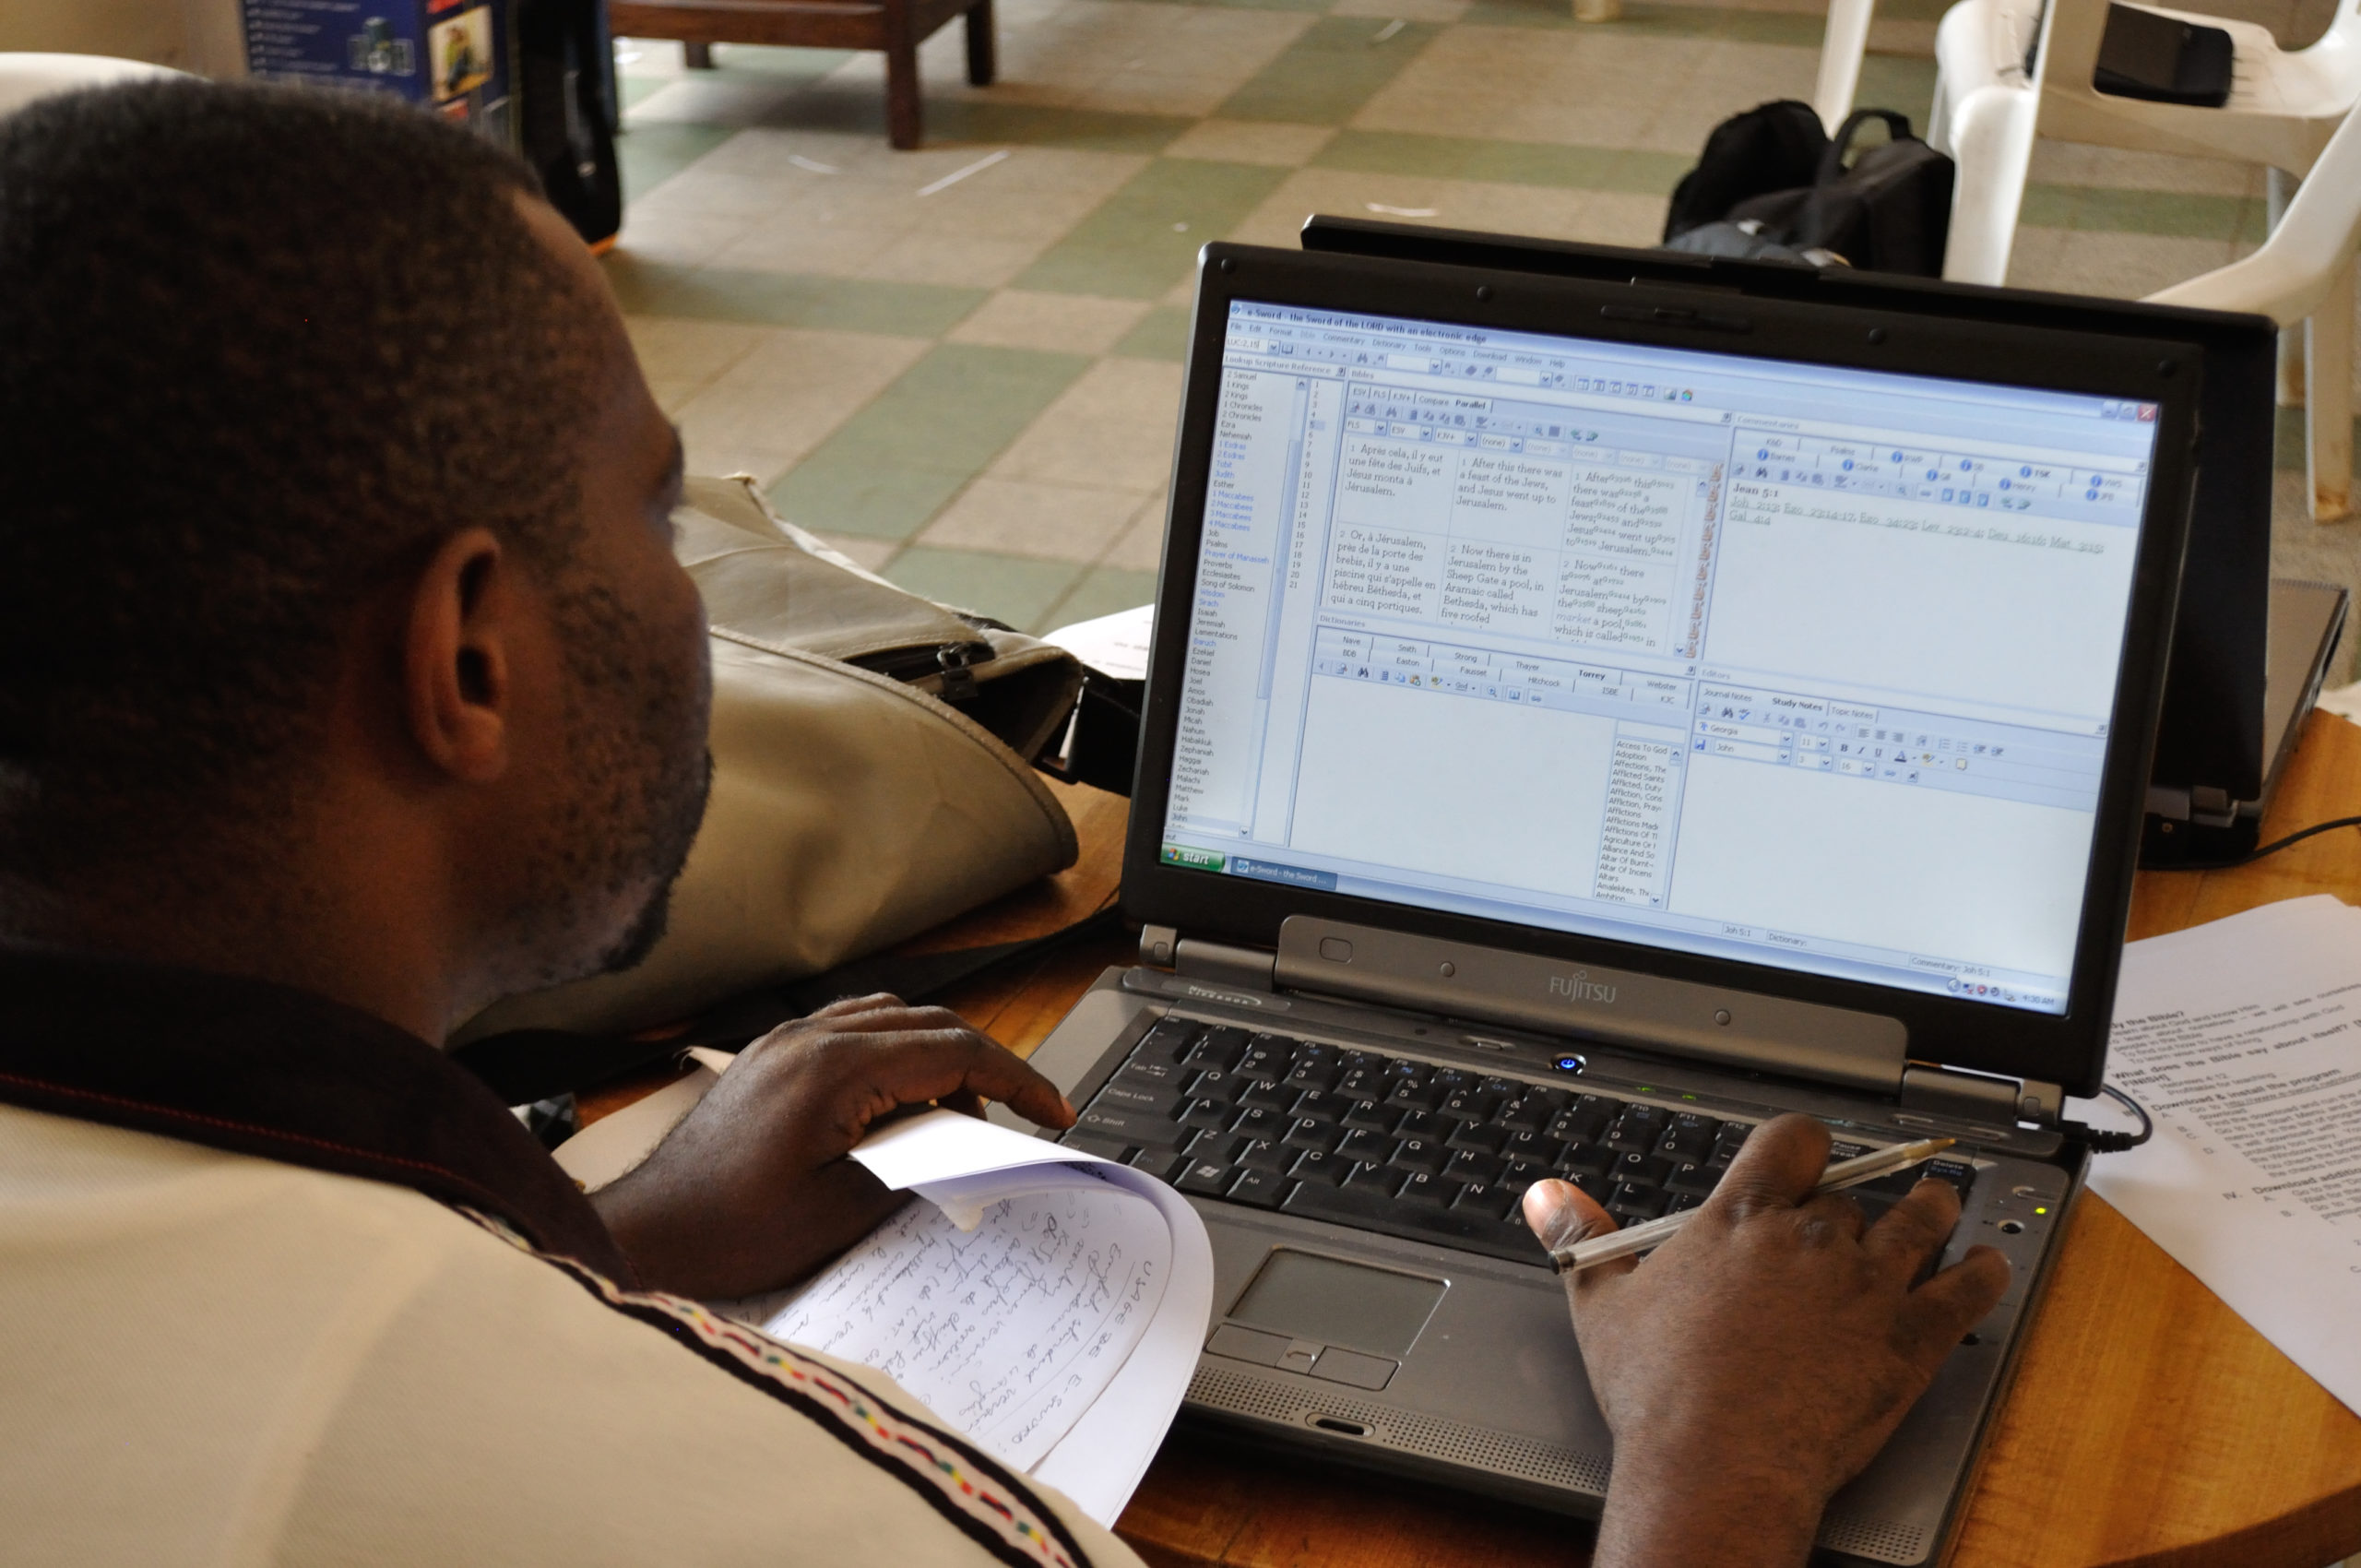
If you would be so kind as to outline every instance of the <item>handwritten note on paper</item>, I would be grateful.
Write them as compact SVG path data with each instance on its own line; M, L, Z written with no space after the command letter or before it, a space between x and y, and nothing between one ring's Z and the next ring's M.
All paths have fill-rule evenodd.
M1153 1318L1170 1273L1172 1244L1168 1222L1147 1199L1062 1167L1041 1172L1042 1189L992 1204L974 1231L960 1230L932 1204L917 1200L903 1208L763 1325L771 1336L876 1368L1017 1469L1029 1468L1062 1438L1121 1370Z

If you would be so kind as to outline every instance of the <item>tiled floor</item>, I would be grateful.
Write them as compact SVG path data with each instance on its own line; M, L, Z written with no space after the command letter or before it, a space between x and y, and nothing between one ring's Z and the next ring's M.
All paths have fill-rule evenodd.
M929 145L908 154L885 148L879 56L721 45L716 71L684 71L677 44L624 40L626 226L608 266L658 398L682 424L694 469L756 473L788 515L913 588L1038 629L1146 600L1157 561L1193 255L1211 238L1287 244L1307 213L1394 214L1417 220L1625 244L1654 244L1668 192L1717 120L1764 99L1809 93L1822 22L1819 0L1628 0L1622 22L1578 27L1563 0L1000 0L1002 81L986 90L965 86L955 26L924 49ZM2011 280L2034 286L2136 295L2218 266L2252 248L2264 226L2261 174L2245 167L2045 144L2037 156ZM1939 0L1882 0L1859 100L1925 114ZM2319 529L2298 517L2300 473L2282 471L2282 566L2361 585L2361 524ZM2247 0L2234 8L2298 43L2326 25L2323 0Z

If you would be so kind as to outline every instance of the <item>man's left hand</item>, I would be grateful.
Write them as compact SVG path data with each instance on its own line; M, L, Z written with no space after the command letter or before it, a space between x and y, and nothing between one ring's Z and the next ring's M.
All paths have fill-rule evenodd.
M1075 1112L1038 1071L943 1008L908 1006L890 995L841 1000L752 1044L641 1166L592 1195L592 1201L646 1286L703 1300L732 1299L779 1288L803 1277L872 1229L904 1201L846 1155L881 1122L907 1107L934 1104L979 1114L983 1099L1000 1100L1037 1123L1060 1129L1072 1125Z

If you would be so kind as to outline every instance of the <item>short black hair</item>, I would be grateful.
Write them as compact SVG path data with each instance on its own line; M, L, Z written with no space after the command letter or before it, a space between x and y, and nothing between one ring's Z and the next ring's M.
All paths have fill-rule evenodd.
M605 340L584 324L599 304L524 220L516 202L537 187L521 161L428 112L356 93L184 81L143 82L56 96L0 119L0 887L53 888L116 856L151 856L201 827L275 817L297 796L305 756L355 609L461 528L484 525L543 564L563 560L580 516L574 472L607 365Z

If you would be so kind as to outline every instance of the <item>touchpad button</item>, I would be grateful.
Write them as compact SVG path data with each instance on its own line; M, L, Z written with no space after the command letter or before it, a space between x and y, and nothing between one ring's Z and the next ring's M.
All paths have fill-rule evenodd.
M1316 1344L1342 1346L1381 1356L1406 1355L1449 1287L1443 1281L1286 1249L1275 1249L1228 1314L1229 1320Z

